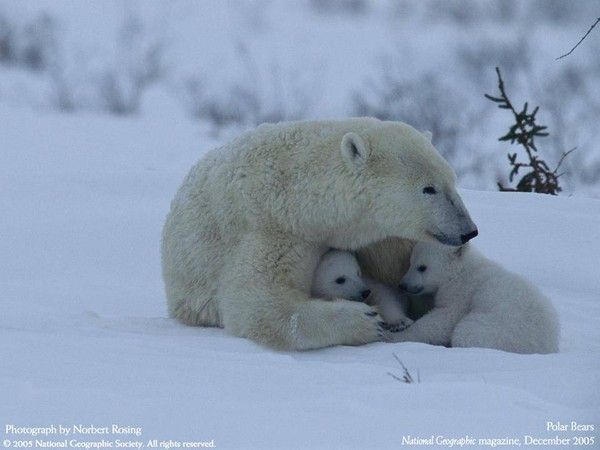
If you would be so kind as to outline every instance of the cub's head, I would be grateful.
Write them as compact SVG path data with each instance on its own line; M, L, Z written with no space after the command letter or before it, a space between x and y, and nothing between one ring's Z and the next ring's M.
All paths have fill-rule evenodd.
M344 164L360 178L369 201L367 213L370 223L386 236L393 236L421 241L437 241L445 245L460 246L476 236L478 232L456 189L454 172L431 144L431 133L424 134L401 122L381 122L379 125L358 133L350 132L344 135L341 144L341 153Z
M424 242L418 242L413 249L410 259L410 265L409 269L402 279L400 284L400 288L411 294L418 294L435 293L441 284L450 278L460 265L467 246L453 248L436 243Z
M370 295L370 291L362 279L360 269L356 259L350 252L337 250L331 250L323 256L316 269L313 278L311 293L313 296L328 299L344 299L356 301L363 301Z

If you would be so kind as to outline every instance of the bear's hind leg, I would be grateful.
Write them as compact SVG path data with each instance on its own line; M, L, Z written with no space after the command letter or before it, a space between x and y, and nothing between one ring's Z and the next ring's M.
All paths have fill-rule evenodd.
M455 347L472 348L470 347L488 348L518 353L523 353L518 350L522 334L518 328L514 328L509 324L503 322L501 318L495 317L493 314L481 312L471 312L460 321L457 325L452 335L451 346Z

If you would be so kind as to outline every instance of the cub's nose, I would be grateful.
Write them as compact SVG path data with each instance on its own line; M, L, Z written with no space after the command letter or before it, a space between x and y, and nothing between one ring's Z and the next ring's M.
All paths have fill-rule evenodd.
M367 290L362 291L361 295L363 299L366 299L371 294L371 290L367 289Z
M464 244L478 235L478 229L476 229L471 232L460 236L462 243Z
M399 286L400 289L404 291L408 290L407 289L407 284L405 283L401 283Z

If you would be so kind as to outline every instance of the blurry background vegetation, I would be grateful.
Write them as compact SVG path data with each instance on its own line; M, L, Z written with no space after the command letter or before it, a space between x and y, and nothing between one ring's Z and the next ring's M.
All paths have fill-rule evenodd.
M544 142L545 157L552 168L570 147L579 149L563 161L561 184L565 192L600 196L600 147L595 133L600 121L600 33L594 33L570 56L556 62L555 58L569 50L600 14L599 0L460 0L401 1L397 0L226 0L119 1L115 0L0 0L0 103L68 114L107 114L129 119L148 114L175 116L195 122L210 135L222 139L266 121L369 115L385 119L406 121L420 130L432 130L434 144L456 169L461 186L495 190L497 182L507 183L506 143L497 142L507 126L506 117L482 96L496 89L495 66L500 67L515 105L527 101L540 106L538 118L551 132Z

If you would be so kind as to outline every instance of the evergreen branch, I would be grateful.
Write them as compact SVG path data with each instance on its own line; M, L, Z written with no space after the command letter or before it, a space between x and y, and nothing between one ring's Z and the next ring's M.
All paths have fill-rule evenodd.
M537 106L529 113L529 102L525 102L521 110L517 111L508 97L500 70L496 67L498 82L499 97L485 94L486 98L497 104L498 108L510 110L514 118L514 122L505 134L499 138L499 141L510 142L511 145L518 144L524 151L527 157L527 162L517 161L518 156L516 152L506 154L511 168L509 175L509 180L511 184L522 168L528 170L517 183L515 188L503 186L499 181L497 184L500 191L512 191L545 193L555 195L562 190L559 185L558 179L562 174L558 174L558 170L564 160L574 149L570 150L562 155L555 169L551 170L547 163L540 157L535 139L548 136L547 127L536 122L536 116L539 110Z

